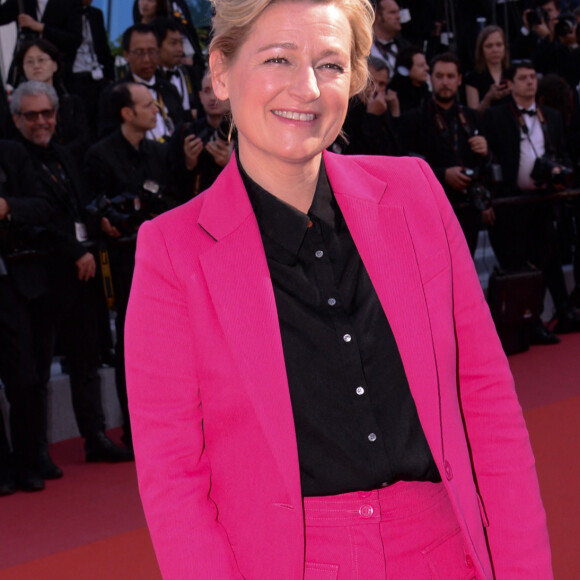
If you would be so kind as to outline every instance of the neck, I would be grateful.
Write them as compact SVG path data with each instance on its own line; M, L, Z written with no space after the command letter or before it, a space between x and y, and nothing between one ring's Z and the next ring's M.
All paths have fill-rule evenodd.
M532 106L535 102L535 96L533 97L524 97L516 96L514 95L513 97L518 107L524 108L526 109Z
M145 81L143 82L150 83L155 78L155 74L154 74L148 79L135 74L136 73L132 73L133 79L136 82Z
M208 124L215 129L217 129L221 122L223 117L222 115L209 115L209 114L206 116Z
M375 28L374 33L375 39L379 40L383 42L390 42L394 40L397 35L397 33L392 33L379 30Z
M145 131L136 128L126 123L121 124L121 131L125 139L136 149L138 149L141 142L145 137Z
M501 62L497 64L488 65L487 67L489 72L493 78L496 82L500 82L503 72L503 68Z
M445 110L447 110L451 108L455 103L455 97L451 100L443 102L438 100L436 97L432 97L436 105L441 108Z
M264 163L260 160L244 157L244 148L240 145L239 153L241 163L248 175L263 188L274 196L297 209L303 213L307 213L312 203L318 180L321 159L320 154L305 163L287 164L271 162Z

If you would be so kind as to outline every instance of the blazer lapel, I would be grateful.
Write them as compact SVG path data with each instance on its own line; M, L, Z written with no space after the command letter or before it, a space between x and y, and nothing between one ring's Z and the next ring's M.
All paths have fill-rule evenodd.
M258 226L249 200L233 159L222 175L217 188L206 196L199 220L200 224L217 242L211 249L200 256L201 265L215 306L219 322L229 343L243 380L239 386L245 388L261 422L264 435L269 441L291 497L299 498L301 493L295 431L275 300L268 267Z
M389 203L389 188L404 187L401 183L386 183L375 178L355 163L348 162L346 158L337 159L333 156L325 155L327 173L338 203L394 333L420 420L432 452L441 451L441 430L439 412L439 394L435 354L432 341L431 326L418 262L403 206L396 202Z

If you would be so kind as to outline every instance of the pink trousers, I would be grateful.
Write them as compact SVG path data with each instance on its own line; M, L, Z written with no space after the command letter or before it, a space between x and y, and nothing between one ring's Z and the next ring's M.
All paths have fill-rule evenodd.
M423 482L399 482L391 486L368 492L354 492L334 496L304 498L306 533L306 563L305 580L476 580L476 574L472 559L443 484Z

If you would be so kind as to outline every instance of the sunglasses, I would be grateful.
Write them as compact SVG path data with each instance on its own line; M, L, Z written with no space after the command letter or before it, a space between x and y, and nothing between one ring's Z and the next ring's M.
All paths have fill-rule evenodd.
M44 109L46 110L36 111L19 112L18 115L24 118L28 122L35 122L41 117L46 121L53 119L56 113L56 109Z

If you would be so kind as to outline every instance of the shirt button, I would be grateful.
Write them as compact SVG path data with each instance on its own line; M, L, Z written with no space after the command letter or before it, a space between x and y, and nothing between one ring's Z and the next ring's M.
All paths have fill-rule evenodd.
M359 509L359 513L362 518L368 519L368 518L372 517L372 516L374 512L373 507L369 505L364 505Z
M350 342L352 339L351 335L349 334L345 334L343 337L344 342Z
M331 307L332 306L336 305L336 299L332 298L330 298L328 299L328 303Z
M361 395L363 395L365 391L363 387L362 386L358 386L356 389L356 394L360 396Z
M372 442L376 441L377 437L375 433L371 433L368 435L368 439L371 443Z
M319 250L315 252L315 254L316 258L320 258L319 259L323 257L324 253L322 250Z

